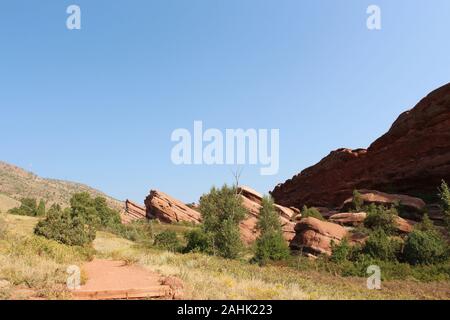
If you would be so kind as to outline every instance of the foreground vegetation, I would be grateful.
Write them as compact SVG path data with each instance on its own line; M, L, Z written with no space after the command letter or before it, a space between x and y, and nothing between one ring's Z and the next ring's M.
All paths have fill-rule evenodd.
M213 188L209 194L203 196L200 205L204 221L200 227L187 224L167 225L155 222L142 221L123 226L120 222L119 213L109 208L103 198L92 198L87 194L75 194L70 201L70 207L64 209L54 204L44 215L38 213L37 201L26 200L15 210L9 211L17 215L0 216L0 298L17 298L20 292L32 290L32 297L51 298L71 297L65 288L66 268L72 264L81 265L95 256L123 260L129 263L138 263L162 274L179 276L186 284L185 298L190 299L383 299L450 298L450 265L448 257L448 244L425 214L423 221L408 236L400 235L394 226L397 209L374 206L364 207L355 193L355 210L368 211L368 217L363 225L354 231L369 236L363 245L350 245L347 239L334 246L332 257L321 256L314 261L302 256L291 256L282 237L281 227L270 198L263 199L258 226L260 235L253 247L245 247L240 240L238 225L245 215L235 188L225 186L220 189ZM367 268L371 264L382 268L383 290L368 290L366 286ZM320 217L320 212L313 208L304 208L306 215ZM446 192L444 183L440 194Z

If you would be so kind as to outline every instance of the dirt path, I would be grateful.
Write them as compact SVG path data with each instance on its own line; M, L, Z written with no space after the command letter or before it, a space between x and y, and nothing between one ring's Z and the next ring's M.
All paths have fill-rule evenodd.
M79 289L71 291L75 299L143 299L147 298L172 299L180 295L180 290L182 286L180 281L176 279L163 277L159 274L148 270L138 265L128 265L123 261L116 261L96 259L83 265L82 270L89 280Z

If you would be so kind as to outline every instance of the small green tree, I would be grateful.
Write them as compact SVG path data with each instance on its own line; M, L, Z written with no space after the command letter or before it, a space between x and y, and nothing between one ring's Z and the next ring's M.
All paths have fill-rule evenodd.
M323 221L324 220L325 220L320 212L320 211L313 207L309 208L305 205L304 205L301 211L301 216L302 218L311 217L316 218Z
M444 211L444 219L448 230L450 231L450 190L446 182L443 180L439 189L439 196L441 200L441 204Z
M445 260L447 251L447 247L445 242L437 232L428 230L428 231L415 230L408 235L403 251L403 258L409 263L413 265L422 264L433 264Z
M256 242L256 247L255 260L262 264L263 264L270 260L276 261L286 259L289 255L289 249L287 244L283 237L282 228L279 216L275 210L272 198L268 197L264 197L262 200L262 205L259 214L259 220L257 224L257 229L261 232Z
M37 208L36 215L37 216L41 217L45 216L46 212L45 201L42 199L41 199Z
M235 187L229 187L225 185L220 189L213 187L208 194L202 196L200 200L200 210L203 222L202 228L204 233L211 237L210 250L213 254L217 254L223 257L232 259L238 257L243 246L240 236L239 224L246 216L246 210L242 205L242 200Z
M107 203L105 198L101 197L92 198L88 192L84 192L75 194L74 194L70 200L71 207L70 208L72 217L78 217L83 223L88 224L97 228L113 226L120 223L120 213L108 207Z
M352 202L353 206L356 211L360 211L362 210L364 205L364 201L362 198L361 194L356 189L353 191L353 195Z

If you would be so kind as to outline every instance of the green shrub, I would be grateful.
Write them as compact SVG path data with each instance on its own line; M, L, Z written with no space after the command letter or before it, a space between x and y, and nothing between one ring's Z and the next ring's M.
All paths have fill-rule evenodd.
M14 208L9 210L8 213L15 215L30 216L37 216L38 210L37 202L36 199L32 198L23 198L20 200L21 204L20 207Z
M364 222L364 227L374 230L378 229L382 229L386 234L391 235L395 234L397 229L396 226L396 217L399 215L395 208L386 209L382 206L377 206L372 204L367 207L367 216Z
M361 194L356 190L354 190L353 193L352 204L354 209L359 212L360 211L362 210L364 205L364 201L362 198Z
M187 242L187 244L183 251L186 253L189 252L203 252L207 253L210 249L211 245L211 236L207 234L201 229L194 229L189 232L185 235Z
M401 243L399 240L393 239L388 236L383 229L377 229L369 236L364 245L362 252L373 258L382 260L383 261L395 261L401 249Z
M338 244L332 243L332 250L331 261L338 263L342 263L351 259L352 253L352 249L347 239L345 238Z
M181 243L178 239L176 232L167 230L157 235L156 236L154 242L155 246L174 252L179 251L181 247Z
M154 236L153 225L151 221L145 220L137 220L139 221L134 221L128 224L113 224L103 229L110 232L131 241L137 242L144 245L152 245Z
M429 217L428 214L424 214L422 218L422 221L414 226L415 231L416 230L425 231L436 231L436 229L433 223Z
M202 228L204 233L210 235L211 239L209 252L219 255L226 258L234 258L238 257L243 247L243 244L240 237L239 223L244 219L247 213L246 209L242 205L242 200L235 187L229 187L225 185L220 189L212 188L208 194L202 196L200 200L200 210L203 222Z
M304 205L301 211L301 214L302 218L311 217L316 218L323 221L324 219L320 211L313 207L309 208L305 205Z
M36 226L34 231L36 235L43 236L61 243L73 246L84 246L91 243L95 238L96 234L95 229L90 226L84 224L79 218L71 216L69 210L61 211L61 207L54 205L49 211L46 219L39 222Z
M36 216L42 217L46 215L46 208L45 201L41 199L37 208L36 212Z
M447 247L445 242L437 232L433 231L427 231L415 230L408 235L403 251L403 258L409 263L413 265L422 264L431 264L443 261L446 257Z
M264 197L262 200L262 205L259 214L259 220L257 224L257 229L261 232L256 242L256 250L254 260L262 264L263 264L270 260L277 261L285 259L289 256L289 249L287 243L284 239L280 220L279 216L275 210L273 200L269 197Z

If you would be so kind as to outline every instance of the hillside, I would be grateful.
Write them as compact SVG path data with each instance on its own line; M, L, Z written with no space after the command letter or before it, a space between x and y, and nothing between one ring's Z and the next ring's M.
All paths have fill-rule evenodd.
M6 211L17 204L17 200L25 197L29 197L39 199L44 199L48 204L59 203L64 207L69 205L69 200L73 194L81 192L89 192L93 197L97 196L101 196L106 198L110 207L122 211L124 206L123 202L120 201L106 195L100 191L79 183L67 181L42 178L34 174L16 166L0 161L0 211Z

